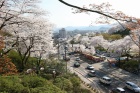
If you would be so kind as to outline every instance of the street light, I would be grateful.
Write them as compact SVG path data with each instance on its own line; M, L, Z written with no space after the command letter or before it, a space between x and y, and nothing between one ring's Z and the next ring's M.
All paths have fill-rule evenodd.
M138 61L139 59L139 64L138 68L140 71L140 35L139 37L139 57Z
M64 45L65 44L64 48L65 50L65 54L64 58L66 62L66 74L67 72L67 59L66 55L67 45L66 47L67 43L65 41Z
M56 74L56 71L54 69L52 73L53 73L53 77L55 81Z

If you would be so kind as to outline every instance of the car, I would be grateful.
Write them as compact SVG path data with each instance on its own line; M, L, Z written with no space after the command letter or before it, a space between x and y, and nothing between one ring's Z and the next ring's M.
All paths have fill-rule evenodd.
M89 70L94 70L94 67L92 65L88 65L87 68Z
M80 63L79 62L75 62L74 65L74 67L80 67Z
M68 55L73 55L75 53L73 52L69 52Z
M93 77L97 76L96 75L95 71L93 70L92 70L88 72L88 76Z
M78 57L77 56L76 61L80 61L80 58Z
M65 59L64 55L63 58L65 61L69 61L70 59L69 55L68 57L67 55Z
M102 77L98 80L102 83L110 85L112 81L110 77L106 76L104 76Z
M119 87L114 89L110 92L113 93L126 93L126 91L122 88Z
M137 87L139 86L135 84L135 83L127 81L125 84L126 88L127 88L135 92L140 93L140 87Z

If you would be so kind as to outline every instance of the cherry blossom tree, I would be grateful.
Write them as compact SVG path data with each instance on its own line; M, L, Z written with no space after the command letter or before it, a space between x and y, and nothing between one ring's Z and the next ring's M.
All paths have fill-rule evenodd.
M87 36L83 36L80 41L80 43L86 46L87 47L88 47L89 41L89 37Z
M79 42L80 37L82 37L81 34L78 34L74 36L73 39L75 42Z
M108 23L113 22L113 21L118 23L124 30L126 29L130 29L132 33L133 34L129 35L135 44L139 47L139 44L135 42L138 42L133 38L134 36L133 32L135 28L136 29L140 28L140 19L135 17L129 16L120 11L117 11L111 8L111 5L108 3L106 3L104 2L98 5L97 5L93 3L94 4L89 4L89 6L85 6L85 4L83 7L77 6L73 4L68 3L63 0L58 0L62 3L70 7L74 8L75 12L74 10L74 13L85 13L89 14L92 13L96 13L100 15L99 19L97 19L97 22L100 23Z
M102 44L102 42L104 42L105 41L102 35L98 36L96 36L91 38L90 43L91 45L95 47Z
M49 52L54 52L55 50L53 46L52 36L52 32L51 32L53 27L53 23L52 25L48 20L44 20L44 18L33 17L32 19L31 17L27 20L31 20L29 21L35 24L24 24L24 26L22 25L23 26L19 26L14 30L15 34L14 36L18 37L18 41L15 47L15 48L18 52L21 58L22 70L26 66L28 58L31 56L35 57L36 54L39 58L39 64L41 59L42 58L46 58L47 56L47 54L51 53ZM15 25L14 29L16 27Z
M124 37L123 39L119 39L119 40L117 40L110 42L109 49L108 49L110 53L114 54L112 56L116 56L117 57L117 56L126 55L130 54L131 47L134 45L134 43L132 40L129 36ZM115 55L114 55L115 54Z
M44 11L40 9L37 5L39 2L39 0L1 0L0 3L0 30L8 28L8 26L13 25L22 25L22 23L30 23L30 21L26 20L25 16L33 15L36 16L44 15Z
M9 33L12 35L10 36L5 36L4 39L5 43L5 47L3 53L4 54L8 53L9 51L15 47L18 43L18 41L21 41L21 37L20 39L19 36L19 32L16 31L21 31L20 33L21 33L26 30L27 33L31 33L29 32L33 29L35 29L35 25L33 28L32 24L33 25L36 23L37 26L37 23L34 21L31 21L34 20L35 20L35 18L42 16L46 16L46 12L39 8L38 5L40 2L40 0L0 0L0 30L3 30L1 31ZM28 18L32 18L33 19L31 20L31 19ZM22 35L24 36L23 33ZM24 39L26 40L25 37ZM31 27L32 25L32 29Z

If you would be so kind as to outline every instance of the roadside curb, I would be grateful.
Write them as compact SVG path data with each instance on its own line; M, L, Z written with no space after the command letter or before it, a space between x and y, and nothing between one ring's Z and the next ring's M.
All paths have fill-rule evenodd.
M89 84L88 84L80 79L82 83L92 90L95 92L93 93L104 93L99 90L95 88L94 88ZM82 75L82 74L77 71L78 73ZM75 72L75 74L76 74L76 73ZM89 79L89 81L90 81L90 80Z
M87 88L91 89L94 93L105 93L100 91L100 90L94 87L82 80L81 78L79 77L82 84L83 84L88 87ZM76 71L76 72L73 72L73 74L75 74L75 75L80 76L78 75L79 74L83 76L79 71L75 70L74 71ZM87 78L90 82L93 82ZM68 69L71 72L70 69ZM76 72L77 72L77 73ZM77 74L78 73L78 74Z

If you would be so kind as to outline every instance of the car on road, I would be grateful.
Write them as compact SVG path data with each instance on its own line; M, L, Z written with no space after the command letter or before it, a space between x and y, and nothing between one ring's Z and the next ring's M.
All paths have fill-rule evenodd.
M75 53L73 52L69 52L68 55L73 55Z
M135 84L135 83L127 81L125 84L126 88L127 88L135 92L140 93L140 87L137 87L139 86Z
M63 58L65 61L69 61L70 59L70 57L68 56L65 57L64 55Z
M85 68L89 70L94 70L94 67L91 65L89 65Z
M111 93L126 93L126 92L123 88L117 87L119 88L112 89Z
M80 61L80 58L78 57L74 60L79 61Z
M100 78L99 81L105 84L106 84L110 85L112 81L110 77L106 76L104 76Z
M79 62L75 62L74 65L74 67L80 67L80 63Z
M88 76L93 77L97 76L96 75L95 71L94 70L90 70L88 73Z

